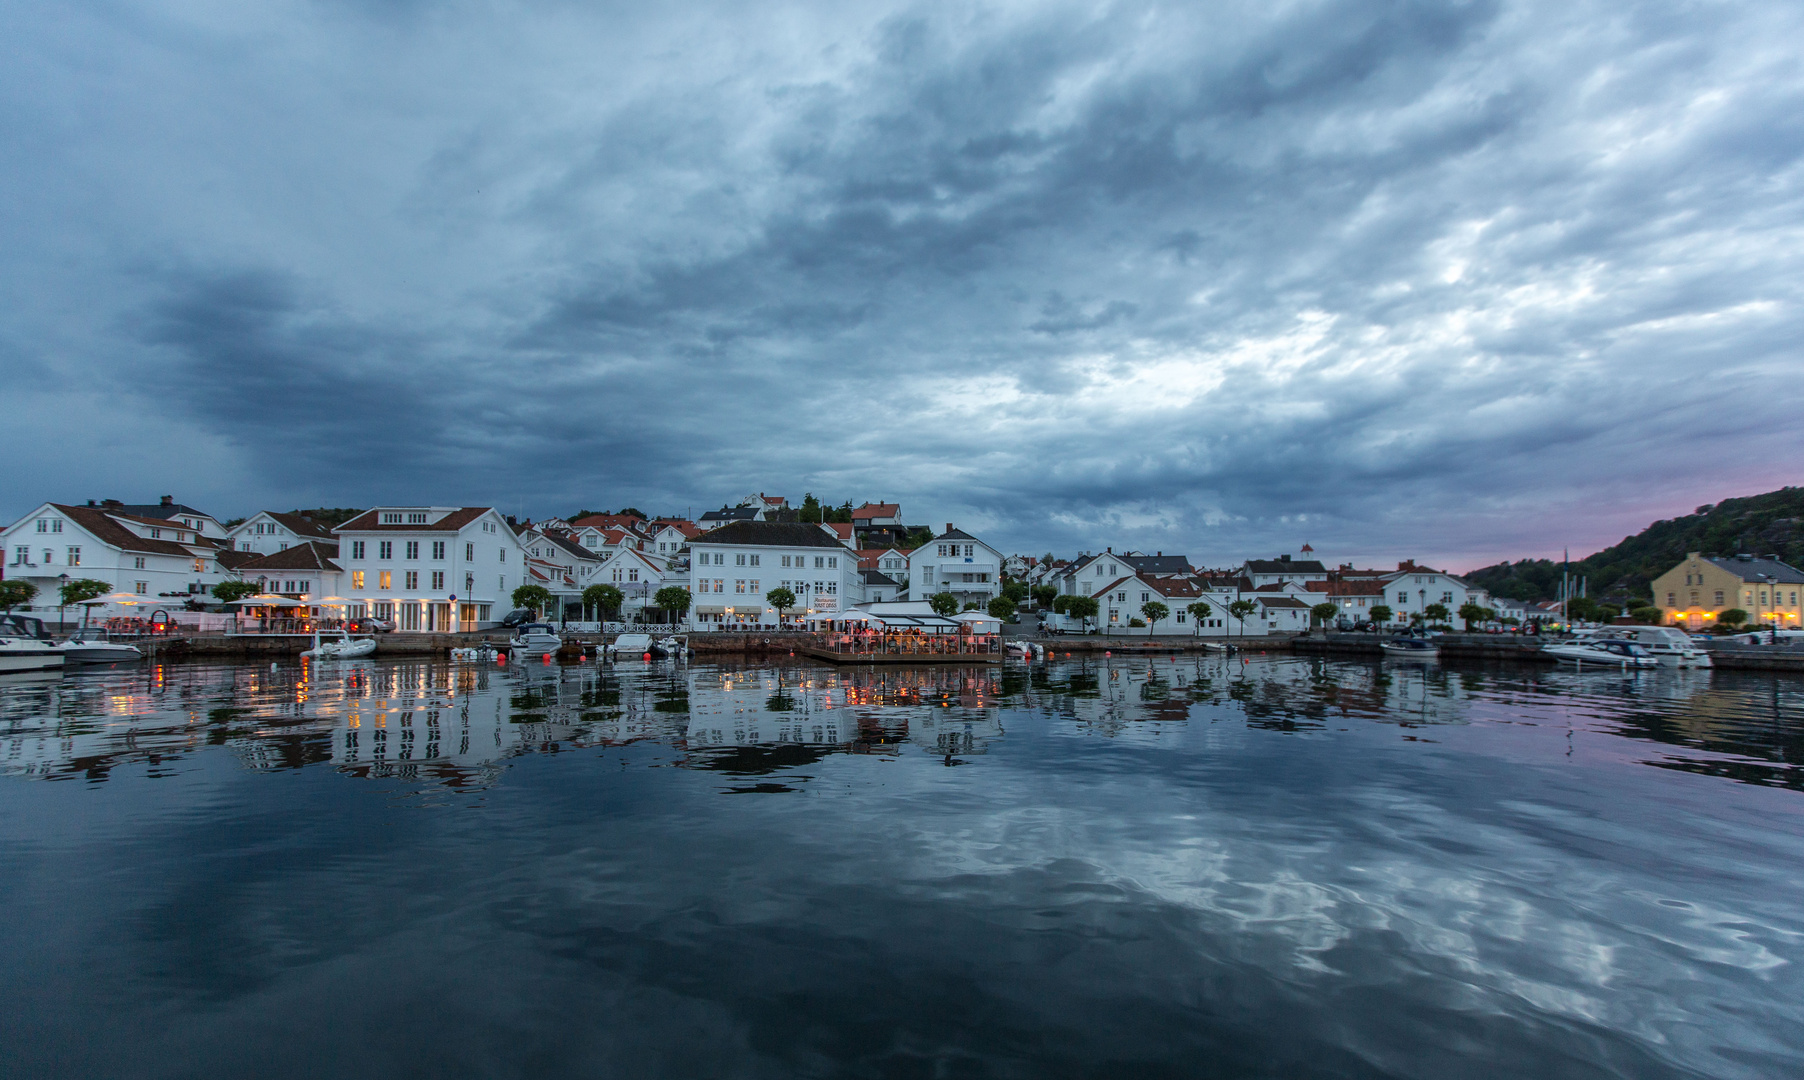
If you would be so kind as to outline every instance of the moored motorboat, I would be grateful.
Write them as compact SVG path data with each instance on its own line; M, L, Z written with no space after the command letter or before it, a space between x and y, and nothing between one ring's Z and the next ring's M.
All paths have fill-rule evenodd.
M622 633L616 637L610 648L615 657L631 659L655 655L654 644L650 635L643 633Z
M1639 646L1662 666L1686 668L1709 668L1713 666L1710 655L1702 649L1682 629L1666 626L1614 626L1602 631L1595 631L1578 635L1581 641L1593 641L1611 639L1630 641Z
M1398 636L1379 644L1384 656L1401 659L1422 660L1433 660L1438 658L1438 643L1427 638Z
M102 628L90 627L78 630L61 645L68 664L103 664L135 662L144 659L144 653L135 646L122 642L110 641Z
M1570 664L1581 669L1588 665L1597 668L1639 669L1660 667L1661 663L1634 641L1611 638L1543 644L1541 653L1552 657L1562 664Z
M563 641L550 623L528 623L520 626L515 635L508 643L508 649L524 656L538 657L555 654L563 645Z
M42 641L35 638L6 636L0 638L0 673L33 672L64 668L66 661L65 653L57 643Z
M301 653L303 658L322 660L352 659L370 656L376 652L377 644L374 638L351 638L347 632L339 630L337 640L322 640L321 634L316 631L313 636L313 647Z

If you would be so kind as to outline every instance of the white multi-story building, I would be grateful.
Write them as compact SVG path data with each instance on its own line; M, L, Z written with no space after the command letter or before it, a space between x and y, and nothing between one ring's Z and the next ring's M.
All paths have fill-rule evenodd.
M338 561L350 580L343 595L352 601L352 615L366 614L394 620L397 630L441 632L484 629L495 621L497 604L504 611L511 606L511 591L528 582L528 545L493 507L457 507L387 506L369 510L334 530L340 546Z
M336 545L337 539L330 527L304 515L289 513L261 512L230 529L227 535L232 550L268 555L304 543L319 541Z
M211 587L231 575L218 560L225 541L224 529L210 517L167 500L160 508L170 517L137 515L115 502L85 506L44 503L0 533L5 549L5 578L31 582L39 591L30 608L39 612L56 610L60 603L60 587L66 580L93 579L107 582L113 590L180 605L190 599L203 600ZM121 613L124 609L106 609L95 614Z
M1489 595L1487 590L1470 585L1454 575L1417 565L1410 561L1399 564L1398 570L1384 577L1384 605L1393 608L1393 621L1404 622L1422 614L1426 607L1437 604L1446 608L1451 618L1457 618L1458 608L1468 602L1488 607Z
M910 597L920 601L940 592L950 592L959 598L961 605L974 602L983 605L1000 593L1000 581L1003 556L995 549L948 523L944 532L909 554Z
M779 587L789 589L797 599L797 606L784 614L784 622L799 622L810 615L847 609L863 599L858 556L814 524L738 520L690 540L691 561L688 586L692 596L692 625L699 629L776 625L779 613L765 602L766 593Z

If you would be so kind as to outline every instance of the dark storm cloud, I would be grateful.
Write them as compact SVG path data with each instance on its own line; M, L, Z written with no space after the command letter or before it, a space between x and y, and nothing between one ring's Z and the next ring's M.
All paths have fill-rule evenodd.
M35 371L33 415L72 410L42 373L127 387L126 412L155 412L224 449L173 480L245 510L300 501L485 501L545 514L593 504L695 510L753 489L902 500L911 518L960 521L1012 549L1133 544L1219 561L1307 540L1338 555L1483 556L1612 539L1676 508L1781 481L1800 447L1797 288L1802 98L1797 13L1783 8L1342 1L1288 6L703 6L607 11L576 5L299 4L263 9L86 8L60 23L17 12L5 21L35 58L0 84L22 117L0 175L12 251L0 264L22 300L0 335L16 372ZM208 492L223 457L238 479ZM9 505L45 497L15 486Z

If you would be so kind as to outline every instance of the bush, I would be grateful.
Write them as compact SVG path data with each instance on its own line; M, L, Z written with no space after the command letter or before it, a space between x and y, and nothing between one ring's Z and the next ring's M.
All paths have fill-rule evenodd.
M1131 617L1127 625L1131 628L1145 628L1148 624L1139 617Z
M1659 625L1663 622L1664 614L1660 608L1654 607L1639 607L1631 610L1631 617L1638 622L1648 625Z

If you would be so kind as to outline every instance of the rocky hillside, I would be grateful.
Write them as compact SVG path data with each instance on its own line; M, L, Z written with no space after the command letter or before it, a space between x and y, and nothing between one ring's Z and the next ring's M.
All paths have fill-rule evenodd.
M1661 521L1609 548L1571 564L1573 576L1588 576L1593 598L1619 600L1650 597L1649 581L1668 570L1692 551L1724 556L1738 553L1775 554L1793 566L1804 565L1804 487L1786 487L1776 491L1701 506L1691 515ZM1462 576L1499 596L1522 600L1555 599L1562 567L1557 561L1528 559L1486 567Z

